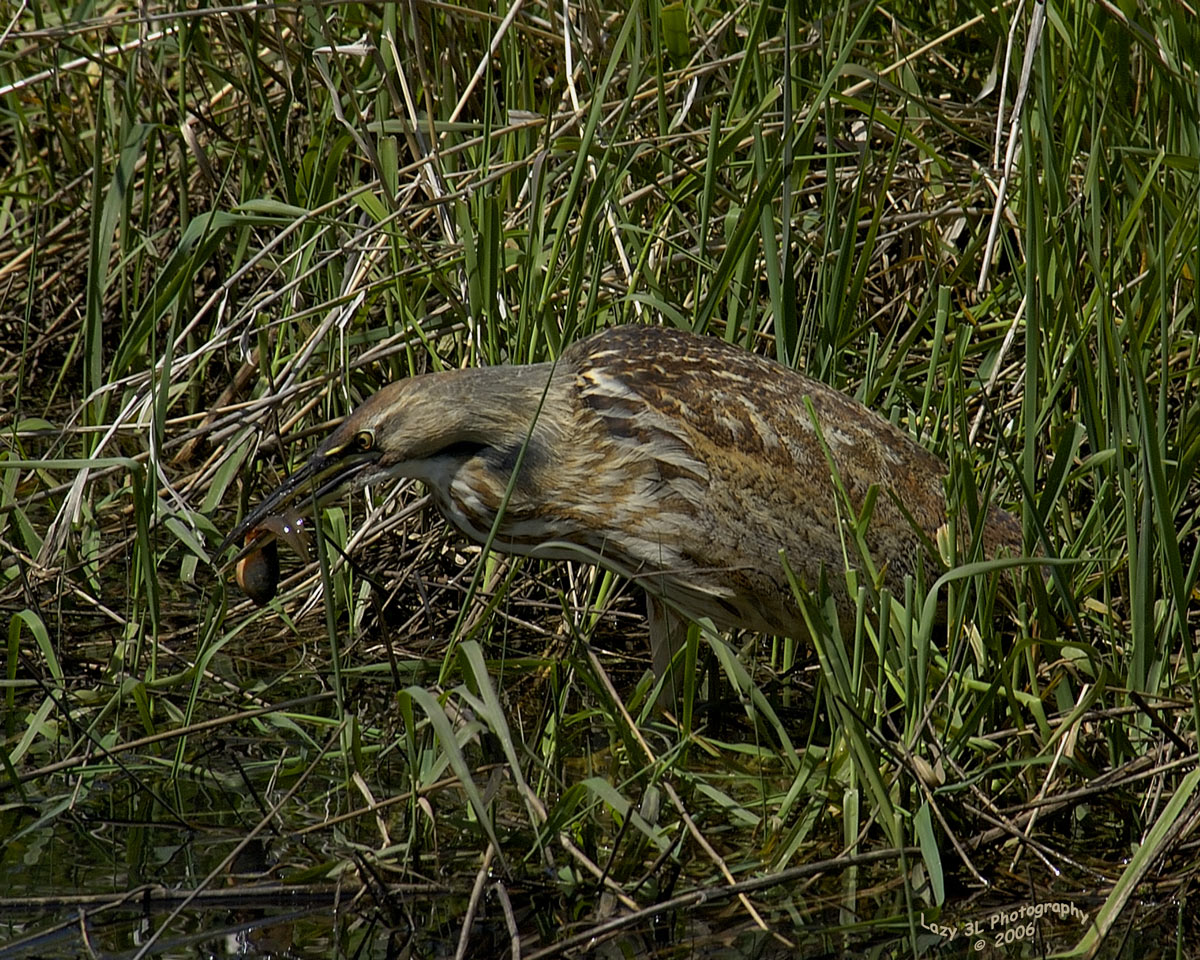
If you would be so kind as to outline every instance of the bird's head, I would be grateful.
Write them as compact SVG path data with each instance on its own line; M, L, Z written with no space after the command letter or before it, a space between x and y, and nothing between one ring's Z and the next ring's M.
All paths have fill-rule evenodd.
M409 378L386 386L360 405L319 445L306 462L254 508L220 546L218 555L281 515L325 503L344 490L403 477L418 479L438 487L465 460L491 450L519 449L538 414L543 393L553 372L549 364L458 370Z

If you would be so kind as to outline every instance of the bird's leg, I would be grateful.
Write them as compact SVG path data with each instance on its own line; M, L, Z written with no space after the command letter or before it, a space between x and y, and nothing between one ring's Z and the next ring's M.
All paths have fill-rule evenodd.
M678 714L684 686L680 670L671 666L674 656L683 646L687 639L688 622L673 608L654 595L647 593L647 610L653 670L656 678L665 678L657 703L660 709L669 710Z

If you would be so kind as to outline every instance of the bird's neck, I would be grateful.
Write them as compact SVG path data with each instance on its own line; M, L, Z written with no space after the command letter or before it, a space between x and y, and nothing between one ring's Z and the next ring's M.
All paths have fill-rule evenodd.
M554 383L562 375L551 362L529 365L470 368L447 374L447 410L463 432L482 442L490 442L496 439L497 432L506 434L515 429L528 428L540 414L554 392Z

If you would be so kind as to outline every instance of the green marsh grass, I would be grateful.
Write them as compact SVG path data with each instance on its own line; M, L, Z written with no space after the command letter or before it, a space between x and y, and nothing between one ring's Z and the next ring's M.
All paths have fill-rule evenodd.
M430 882L448 898L427 909L435 942L552 951L607 935L640 952L706 941L698 912L675 912L657 941L644 911L704 892L733 908L720 929L746 950L767 936L806 948L918 950L927 920L954 927L1012 903L1076 902L1097 925L1042 927L1051 948L1083 956L1132 923L1192 943L1197 736L1200 178L1200 27L1185 3L1045 5L1040 42L1030 45L1031 6L647 2L622 7L464 4L284 5L194 10L31 3L0 10L0 588L5 619L0 833L17 900L73 887L109 892L158 883L198 890L256 829L268 836L270 880L361 891L338 932L345 955L401 924L387 885ZM349 497L314 524L312 557L285 555L281 595L253 609L212 554L227 530L358 402L392 379L465 364L537 362L603 325L637 321L688 326L798 366L880 411L945 459L956 530L936 545L948 573L894 596L857 577L858 616L847 630L818 590L804 597L814 645L693 630L684 656L697 663L677 725L655 714L640 597L631 585L581 564L540 564L483 553L446 528L416 486ZM994 501L1021 517L1031 562L981 561L978 524ZM1176 909L1140 901L1151 882L1180 895ZM989 248L1010 127L1018 138ZM847 552L858 551L864 516L846 513Z

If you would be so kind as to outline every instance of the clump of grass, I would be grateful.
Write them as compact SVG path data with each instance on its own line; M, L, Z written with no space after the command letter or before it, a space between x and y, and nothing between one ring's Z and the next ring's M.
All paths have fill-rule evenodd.
M815 905L822 895L855 911L873 869L849 856L890 852L901 887L876 912L897 944L914 941L917 918L1024 861L1036 896L1061 896L1063 872L1104 901L1083 951L1110 929L1151 871L1176 871L1196 785L1197 295L1200 165L1197 27L1181 5L1044 7L1047 29L1032 43L1029 10L958 10L837 6L815 19L790 7L653 4L578 9L363 5L127 14L21 8L0 29L0 589L7 615L3 769L9 860L69 845L93 819L137 824L101 845L132 879L206 877L211 857L165 866L154 859L163 820L212 832L227 853L264 818L276 829L280 877L423 875L449 863L472 890L479 864L544 883L562 918L572 897L599 891L628 911L695 890L754 876L786 878L805 861L844 855L839 878L741 907L748 923L792 940L805 935L788 915L854 926ZM949 462L951 513L969 527L997 500L1021 517L1036 567L981 563L961 529L943 544L950 573L896 597L863 589L852 635L811 596L815 651L694 632L688 652L704 669L678 728L653 717L637 597L603 571L485 557L446 531L413 487L350 500L323 517L321 563L290 560L279 601L255 612L227 584L211 553L247 501L297 463L331 424L386 381L448 366L543 360L597 327L628 321L688 326L794 363L888 415ZM1073 836L1108 838L1094 874L1074 871ZM997 202L1005 140L1015 136L1003 201ZM548 924L535 935L563 943L571 931ZM308 785L265 818L301 775Z

